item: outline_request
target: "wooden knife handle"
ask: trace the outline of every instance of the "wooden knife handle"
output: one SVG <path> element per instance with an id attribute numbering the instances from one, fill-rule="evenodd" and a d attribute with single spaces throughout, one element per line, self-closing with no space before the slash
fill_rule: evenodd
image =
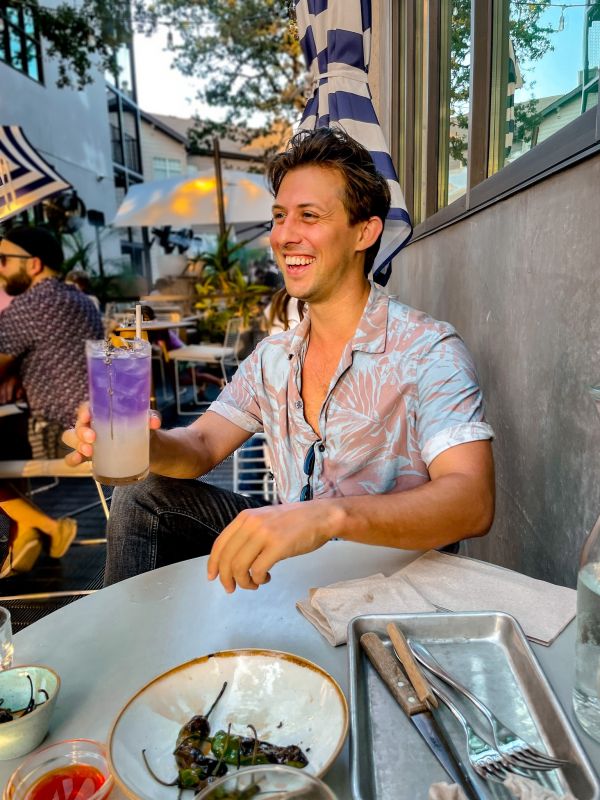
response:
<path id="1" fill-rule="evenodd" d="M 395 624 L 389 623 L 386 627 L 389 636 L 397 656 L 410 680 L 420 701 L 432 707 L 437 707 L 438 703 L 437 699 L 433 692 L 432 688 L 415 659 L 403 633 Z"/>
<path id="2" fill-rule="evenodd" d="M 408 716 L 428 710 L 426 704 L 419 700 L 410 682 L 402 670 L 397 660 L 389 651 L 376 633 L 368 632 L 361 636 L 360 643 L 374 667 L 394 697 Z"/>

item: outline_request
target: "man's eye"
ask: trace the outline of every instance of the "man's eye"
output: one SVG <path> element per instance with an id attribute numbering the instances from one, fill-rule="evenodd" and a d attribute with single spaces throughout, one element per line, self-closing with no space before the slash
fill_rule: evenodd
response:
<path id="1" fill-rule="evenodd" d="M 317 218 L 317 215 L 312 212 L 306 211 L 304 212 L 303 213 L 303 218 L 306 219 L 311 219 L 313 220 Z"/>
<path id="2" fill-rule="evenodd" d="M 283 212 L 275 212 L 273 215 L 273 221 L 276 222 L 283 220 L 285 216 Z"/>

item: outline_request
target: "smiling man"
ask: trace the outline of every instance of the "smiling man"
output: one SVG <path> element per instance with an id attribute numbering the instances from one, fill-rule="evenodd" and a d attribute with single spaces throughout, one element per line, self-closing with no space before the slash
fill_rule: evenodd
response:
<path id="1" fill-rule="evenodd" d="M 483 418 L 483 401 L 470 355 L 453 328 L 391 299 L 367 279 L 376 255 L 390 203 L 388 184 L 376 170 L 368 151 L 341 131 L 327 128 L 296 134 L 287 150 L 274 158 L 268 173 L 275 198 L 271 242 L 288 294 L 306 302 L 309 311 L 297 328 L 264 339 L 204 415 L 187 428 L 161 432 L 152 420 L 151 476 L 143 483 L 115 491 L 109 525 L 107 583 L 175 561 L 209 552 L 208 578 L 219 578 L 228 593 L 237 587 L 255 589 L 270 580 L 270 569 L 281 560 L 317 549 L 333 538 L 411 549 L 438 548 L 488 531 L 493 517 L 494 495 L 491 430 Z M 223 491 L 197 480 L 259 430 L 265 432 L 281 504 L 258 507 L 255 500 Z M 86 409 L 81 410 L 78 426 L 65 440 L 78 450 L 67 458 L 73 465 L 92 454 L 94 436 Z"/>

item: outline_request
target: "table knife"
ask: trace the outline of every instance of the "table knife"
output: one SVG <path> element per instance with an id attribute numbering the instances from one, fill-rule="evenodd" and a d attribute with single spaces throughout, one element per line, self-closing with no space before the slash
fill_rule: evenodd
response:
<path id="1" fill-rule="evenodd" d="M 419 699 L 412 684 L 403 671 L 398 661 L 389 651 L 376 633 L 369 632 L 360 636 L 360 643 L 372 664 L 388 688 L 453 782 L 461 786 L 468 800 L 487 800 L 487 795 L 479 792 L 462 766 L 458 757 L 446 734 L 434 717 L 427 702 Z"/>

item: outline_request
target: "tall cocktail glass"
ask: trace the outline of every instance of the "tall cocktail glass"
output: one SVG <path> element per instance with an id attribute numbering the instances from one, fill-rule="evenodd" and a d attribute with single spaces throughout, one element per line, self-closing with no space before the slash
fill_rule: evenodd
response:
<path id="1" fill-rule="evenodd" d="M 104 484 L 115 485 L 131 483 L 145 478 L 149 470 L 149 415 L 151 372 L 151 345 L 147 342 L 139 339 L 125 340 L 126 346 L 116 347 L 106 340 L 87 340 L 86 346 L 92 427 L 96 434 L 92 462 L 95 479 Z"/>

